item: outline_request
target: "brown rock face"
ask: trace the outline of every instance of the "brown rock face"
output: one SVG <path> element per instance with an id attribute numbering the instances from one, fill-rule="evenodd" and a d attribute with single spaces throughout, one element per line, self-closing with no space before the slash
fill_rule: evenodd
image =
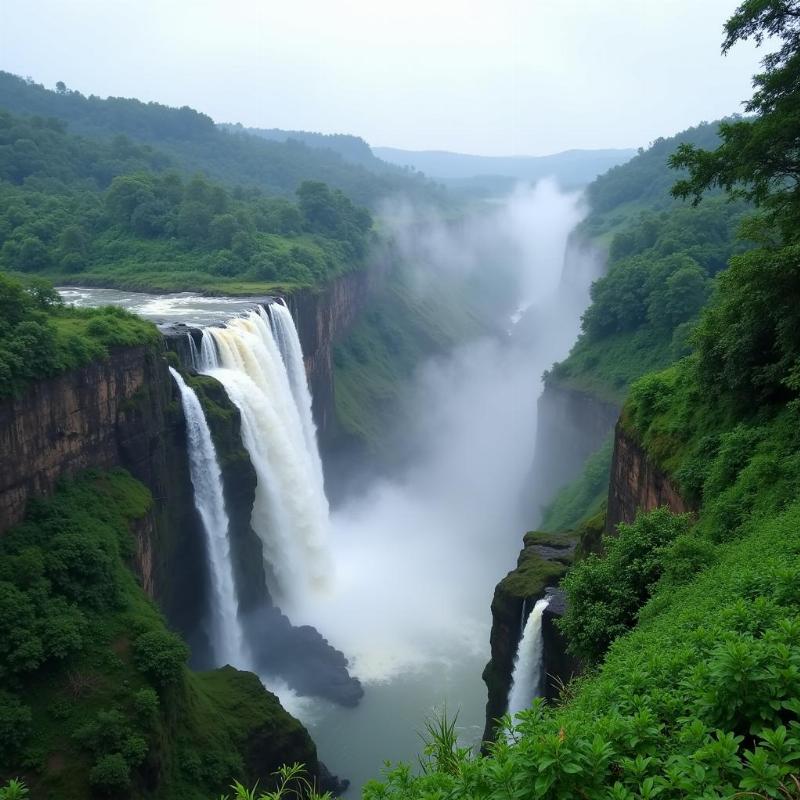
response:
<path id="1" fill-rule="evenodd" d="M 22 520 L 29 498 L 52 494 L 59 480 L 70 477 L 86 469 L 123 467 L 150 489 L 155 501 L 153 509 L 136 527 L 135 567 L 145 590 L 160 601 L 169 617 L 180 625 L 181 610 L 191 607 L 199 580 L 183 581 L 171 569 L 178 560 L 203 575 L 202 535 L 194 505 L 186 458 L 184 425 L 180 404 L 173 402 L 173 384 L 164 359 L 157 348 L 135 347 L 116 349 L 109 358 L 57 377 L 37 382 L 22 395 L 0 402 L 0 533 Z"/>
<path id="2" fill-rule="evenodd" d="M 692 510 L 679 493 L 666 474 L 656 466 L 642 447 L 618 422 L 615 431 L 615 438 L 610 478 L 606 522 L 606 533 L 613 533 L 620 522 L 632 523 L 638 511 L 649 511 L 664 505 L 675 513 L 684 513 Z"/>
<path id="3" fill-rule="evenodd" d="M 52 494 L 58 480 L 90 467 L 110 468 L 131 460 L 137 472 L 153 472 L 148 458 L 154 444 L 148 440 L 157 432 L 137 424 L 145 416 L 160 423 L 157 427 L 163 430 L 164 404 L 155 390 L 163 381 L 159 372 L 167 372 L 164 362 L 145 348 L 118 349 L 107 361 L 95 363 L 76 371 L 34 384 L 22 396 L 5 400 L 0 405 L 0 532 L 21 520 L 29 496 Z"/>
<path id="4" fill-rule="evenodd" d="M 292 295 L 287 300 L 296 322 L 303 350 L 306 369 L 313 400 L 313 412 L 320 439 L 320 443 L 323 448 L 332 440 L 335 424 L 332 353 L 334 344 L 343 336 L 366 305 L 372 289 L 383 276 L 384 270 L 378 263 L 367 268 L 356 270 L 337 279 L 320 291 L 303 290 Z"/>

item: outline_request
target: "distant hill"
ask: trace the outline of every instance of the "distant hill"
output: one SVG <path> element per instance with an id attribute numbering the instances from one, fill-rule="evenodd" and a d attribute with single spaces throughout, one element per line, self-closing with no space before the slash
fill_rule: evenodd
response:
<path id="1" fill-rule="evenodd" d="M 269 194 L 291 196 L 304 180 L 322 181 L 342 191 L 357 203 L 375 207 L 384 197 L 401 193 L 411 198 L 439 202 L 443 191 L 419 175 L 374 160 L 368 166 L 343 153 L 342 140 L 360 142 L 356 137 L 329 137 L 333 146 L 320 147 L 315 143 L 320 134 L 303 134 L 270 137 L 261 132 L 255 135 L 238 126 L 219 127 L 209 116 L 188 107 L 174 108 L 157 103 L 125 98 L 87 96 L 63 87 L 55 91 L 7 72 L 0 71 L 0 108 L 19 115 L 61 119 L 67 123 L 70 132 L 93 138 L 108 140 L 123 134 L 136 142 L 154 145 L 184 172 L 201 172 L 231 187 L 256 187 Z"/>
<path id="2" fill-rule="evenodd" d="M 239 123 L 234 124 L 220 123 L 218 127 L 231 132 L 248 134 L 271 141 L 282 142 L 294 140 L 314 148 L 331 150 L 350 162 L 362 165 L 374 170 L 383 171 L 393 171 L 399 169 L 396 165 L 387 163 L 376 156 L 368 144 L 363 138 L 349 134 L 328 134 L 297 130 L 287 130 L 276 128 L 269 129 L 246 127 Z"/>
<path id="3" fill-rule="evenodd" d="M 565 187 L 586 185 L 611 168 L 630 160 L 638 152 L 633 149 L 571 150 L 547 156 L 514 156 L 504 157 L 481 156 L 442 151 L 412 151 L 386 147 L 373 147 L 372 152 L 379 158 L 399 166 L 406 166 L 422 172 L 434 179 L 443 181 L 450 185 L 465 186 L 471 183 L 482 183 L 499 187 L 517 180 L 534 181 L 552 175 Z"/>

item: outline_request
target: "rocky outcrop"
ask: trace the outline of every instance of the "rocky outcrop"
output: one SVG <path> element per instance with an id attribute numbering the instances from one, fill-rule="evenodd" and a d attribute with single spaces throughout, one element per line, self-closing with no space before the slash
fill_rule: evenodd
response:
<path id="1" fill-rule="evenodd" d="M 567 651 L 567 643 L 557 625 L 558 621 L 566 611 L 567 597 L 560 587 L 547 587 L 545 593 L 551 598 L 543 613 L 542 620 L 544 691 L 544 695 L 547 699 L 554 700 L 558 698 L 564 685 L 581 671 L 581 663 Z"/>
<path id="2" fill-rule="evenodd" d="M 607 533 L 614 533 L 619 522 L 632 523 L 639 511 L 649 511 L 664 505 L 675 513 L 684 513 L 693 510 L 682 497 L 668 475 L 656 465 L 652 459 L 620 421 L 616 426 L 610 478 L 605 529 Z"/>
<path id="3" fill-rule="evenodd" d="M 566 572 L 572 560 L 577 538 L 569 534 L 555 535 L 533 532 L 526 534 L 516 569 L 509 573 L 496 587 L 492 603 L 491 657 L 483 673 L 488 692 L 484 741 L 491 741 L 494 737 L 497 719 L 506 713 L 516 653 L 527 617 L 537 600 L 548 594 Z M 564 672 L 558 676 L 565 681 L 569 676 Z"/>
<path id="4" fill-rule="evenodd" d="M 538 401 L 537 416 L 537 433 L 532 470 L 532 489 L 529 496 L 527 510 L 536 522 L 540 521 L 543 508 L 551 501 L 558 490 L 576 478 L 581 472 L 588 457 L 600 448 L 613 428 L 619 414 L 619 409 L 615 404 L 601 400 L 587 393 L 559 385 L 552 380 L 548 380 Z"/>

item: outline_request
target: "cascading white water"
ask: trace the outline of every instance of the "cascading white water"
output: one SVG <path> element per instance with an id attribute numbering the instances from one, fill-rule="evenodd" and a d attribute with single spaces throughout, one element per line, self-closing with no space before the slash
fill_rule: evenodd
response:
<path id="1" fill-rule="evenodd" d="M 199 365 L 200 361 L 200 355 L 198 351 L 192 335 L 189 331 L 187 334 L 189 345 L 190 359 L 192 368 L 197 369 Z"/>
<path id="2" fill-rule="evenodd" d="M 319 486 L 323 486 L 323 469 L 317 443 L 317 433 L 313 418 L 311 393 L 308 386 L 300 340 L 290 310 L 282 303 L 272 303 L 269 308 L 269 312 L 273 333 L 275 337 L 288 374 L 291 389 L 300 417 L 307 449 L 311 457 Z"/>
<path id="3" fill-rule="evenodd" d="M 291 607 L 293 599 L 304 597 L 326 585 L 330 577 L 330 566 L 327 549 L 328 505 L 323 489 L 321 465 L 313 428 L 309 437 L 303 419 L 305 405 L 297 402 L 288 369 L 272 330 L 269 318 L 262 308 L 230 321 L 223 328 L 205 328 L 201 349 L 201 369 L 219 380 L 241 413 L 243 442 L 250 455 L 258 479 L 252 515 L 253 528 L 261 540 L 265 561 L 274 584 L 269 587 L 286 609 Z M 281 327 L 287 339 L 287 360 L 298 358 L 302 365 L 302 354 L 294 324 Z"/>
<path id="4" fill-rule="evenodd" d="M 534 698 L 540 695 L 543 651 L 542 624 L 543 614 L 551 599 L 546 597 L 537 601 L 530 613 L 522 634 L 519 644 L 512 677 L 512 685 L 509 693 L 508 710 L 512 717 L 530 706 Z"/>
<path id="5" fill-rule="evenodd" d="M 238 604 L 231 560 L 228 516 L 225 508 L 220 469 L 211 435 L 202 407 L 194 390 L 187 385 L 179 373 L 170 367 L 170 371 L 179 389 L 186 423 L 190 472 L 196 508 L 201 518 L 205 532 L 212 586 L 211 637 L 216 663 L 245 667 L 247 661 L 242 631 L 238 618 Z"/>

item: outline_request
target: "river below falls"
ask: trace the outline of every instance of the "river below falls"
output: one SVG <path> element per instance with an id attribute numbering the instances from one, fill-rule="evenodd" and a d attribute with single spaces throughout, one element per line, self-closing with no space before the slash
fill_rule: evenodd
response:
<path id="1" fill-rule="evenodd" d="M 333 773 L 352 781 L 345 797 L 358 798 L 364 782 L 381 777 L 386 762 L 410 762 L 414 768 L 418 767 L 417 756 L 422 753 L 424 745 L 422 738 L 426 720 L 445 710 L 451 719 L 457 712 L 459 739 L 464 746 L 478 746 L 483 731 L 486 689 L 480 677 L 488 656 L 455 654 L 452 663 L 434 665 L 394 677 L 383 682 L 365 684 L 365 696 L 356 708 L 351 709 L 310 701 L 301 701 L 302 707 L 296 712 L 304 721 L 317 745 L 319 757 Z"/>

